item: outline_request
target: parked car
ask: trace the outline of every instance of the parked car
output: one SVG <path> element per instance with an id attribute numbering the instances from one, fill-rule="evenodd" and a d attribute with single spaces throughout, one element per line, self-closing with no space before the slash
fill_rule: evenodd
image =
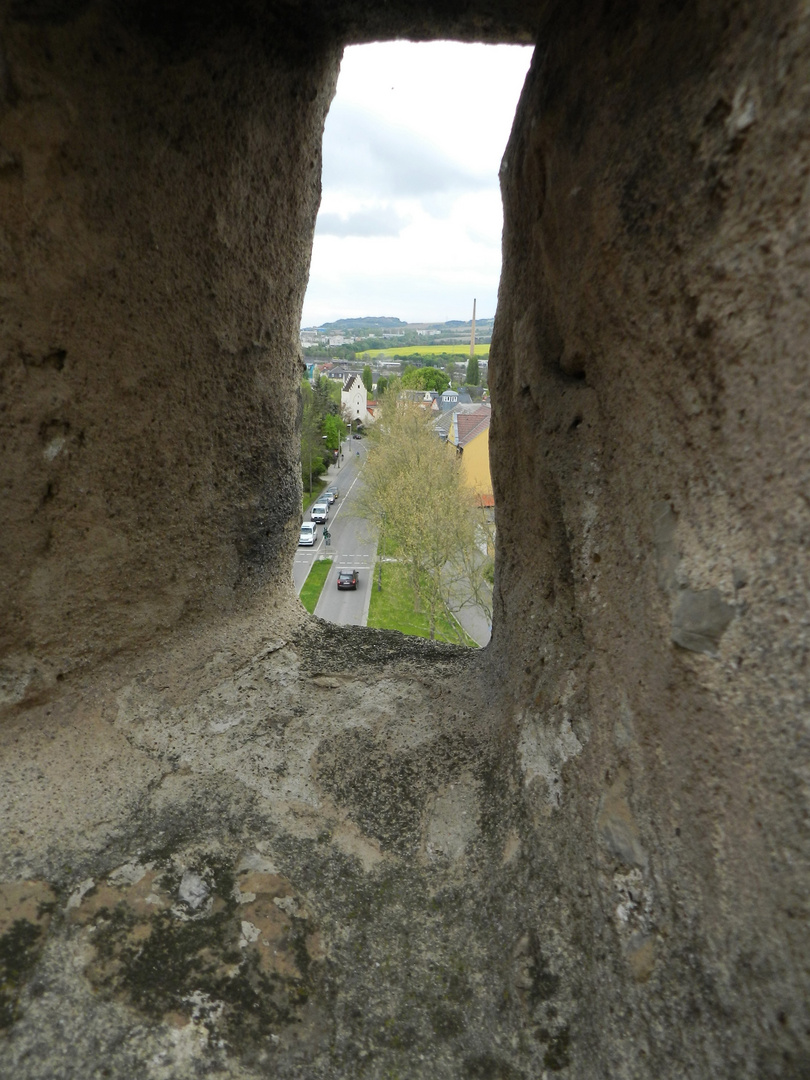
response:
<path id="1" fill-rule="evenodd" d="M 339 495 L 339 489 L 337 485 L 331 485 L 324 493 L 324 498 L 327 499 L 330 505 L 333 505 Z"/>
<path id="2" fill-rule="evenodd" d="M 356 440 L 360 440 L 362 439 L 362 435 L 358 433 L 354 433 L 353 438 Z"/>
<path id="3" fill-rule="evenodd" d="M 338 572 L 337 581 L 337 587 L 339 590 L 344 589 L 356 589 L 358 584 L 359 576 L 357 570 L 342 570 Z"/>
<path id="4" fill-rule="evenodd" d="M 305 546 L 310 546 L 314 545 L 317 539 L 317 526 L 312 522 L 304 522 L 301 526 L 298 544 Z"/>
<path id="5" fill-rule="evenodd" d="M 313 522 L 323 523 L 327 520 L 329 513 L 329 502 L 323 499 L 320 499 L 312 505 L 310 512 L 310 517 Z"/>

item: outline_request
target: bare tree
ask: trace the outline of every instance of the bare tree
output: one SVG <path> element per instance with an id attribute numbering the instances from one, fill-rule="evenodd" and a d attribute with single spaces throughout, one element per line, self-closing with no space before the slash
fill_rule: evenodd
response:
<path id="1" fill-rule="evenodd" d="M 446 588 L 446 602 L 449 609 L 455 613 L 465 608 L 476 608 L 483 614 L 490 626 L 492 622 L 495 534 L 495 525 L 491 510 L 476 504 L 472 512 L 474 521 L 473 530 L 474 543 L 460 545 L 446 568 L 445 582 Z"/>

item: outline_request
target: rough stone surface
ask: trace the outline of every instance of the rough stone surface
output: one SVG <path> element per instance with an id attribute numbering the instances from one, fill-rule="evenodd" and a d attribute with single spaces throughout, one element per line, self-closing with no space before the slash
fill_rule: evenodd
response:
<path id="1" fill-rule="evenodd" d="M 234 1077 L 480 1080 L 806 1077 L 810 1071 L 808 956 L 808 426 L 807 313 L 810 16 L 791 1 L 543 4 L 215 4 L 34 1 L 0 7 L 0 466 L 3 528 L 0 532 L 0 1074 L 22 1079 Z M 292 595 L 289 569 L 299 516 L 296 337 L 318 196 L 321 132 L 344 43 L 398 36 L 539 42 L 504 162 L 504 271 L 490 365 L 494 405 L 491 439 L 499 538 L 492 644 L 473 652 L 308 619 Z"/>
<path id="2" fill-rule="evenodd" d="M 494 376 L 491 445 L 500 543 L 494 645 L 517 705 L 535 701 L 546 743 L 555 731 L 565 685 L 575 685 L 568 707 L 581 750 L 559 767 L 563 800 L 536 841 L 559 864 L 564 851 L 571 923 L 563 982 L 578 986 L 582 1011 L 572 1026 L 572 1067 L 579 1076 L 803 1076 L 810 1068 L 806 1003 L 807 836 L 808 464 L 807 258 L 808 106 L 801 79 L 810 62 L 807 11 L 795 4 L 641 4 L 568 8 L 542 29 L 502 172 L 506 217 L 504 270 L 490 368 Z M 599 1065 L 582 1066 L 583 1031 L 594 1037 Z M 548 785 L 549 767 L 540 764 L 536 783 Z M 588 956 L 593 975 L 574 970 Z"/>
<path id="3" fill-rule="evenodd" d="M 0 144 L 16 163 L 0 171 L 0 273 L 2 277 L 2 459 L 4 502 L 0 584 L 5 602 L 0 638 L 3 698 L 11 703 L 32 699 L 80 666 L 177 626 L 285 593 L 299 502 L 296 425 L 300 362 L 296 328 L 306 283 L 309 245 L 320 192 L 320 139 L 337 72 L 340 43 L 296 53 L 286 41 L 222 26 L 216 34 L 180 25 L 136 6 L 119 22 L 95 4 L 55 21 L 30 18 L 37 5 L 12 5 L 1 30 L 8 78 L 0 113 Z"/>
<path id="4" fill-rule="evenodd" d="M 102 837 L 94 791 L 76 790 L 71 821 L 61 834 L 33 783 L 15 779 L 13 755 L 4 754 L 3 789 L 14 791 L 3 817 L 9 836 L 21 836 L 17 850 L 4 851 L 0 877 L 26 879 L 1 894 L 30 932 L 31 945 L 8 973 L 14 1019 L 0 1047 L 0 1068 L 16 1076 L 71 1077 L 75 1062 L 102 1063 L 112 1076 L 192 1077 L 202 1069 L 221 1076 L 416 1076 L 537 1075 L 551 1046 L 561 1055 L 567 1021 L 550 1002 L 556 982 L 547 945 L 528 929 L 520 882 L 532 878 L 531 861 L 510 842 L 521 815 L 519 774 L 502 754 L 504 735 L 478 653 L 349 628 L 312 627 L 302 622 L 283 639 L 268 640 L 239 666 L 162 659 L 162 668 L 131 681 L 124 665 L 111 669 L 91 704 L 101 723 L 94 742 L 116 747 L 120 767 L 131 775 L 129 798 L 105 808 Z M 46 711 L 42 708 L 5 733 L 10 744 L 28 743 Z M 64 1024 L 71 1030 L 72 1053 L 64 1060 L 49 1043 Z M 520 1041 L 515 1034 L 540 1017 L 543 1036 Z M 60 798 L 57 764 L 43 782 Z"/>

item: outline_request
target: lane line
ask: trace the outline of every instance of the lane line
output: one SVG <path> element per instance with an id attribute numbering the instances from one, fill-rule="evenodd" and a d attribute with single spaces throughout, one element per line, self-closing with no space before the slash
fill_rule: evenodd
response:
<path id="1" fill-rule="evenodd" d="M 294 558 L 294 564 L 304 565 L 307 564 L 311 567 L 315 561 L 315 556 L 326 552 L 326 546 L 322 534 L 319 543 L 308 548 L 309 559 L 303 556 Z M 362 469 L 366 459 L 364 457 L 357 469 L 356 475 L 334 515 L 334 521 L 342 509 L 346 498 L 359 478 Z M 347 467 L 348 461 L 339 471 L 335 481 L 337 482 L 341 471 Z M 306 577 L 298 589 L 296 594 L 300 595 L 300 592 L 306 580 Z"/>
<path id="2" fill-rule="evenodd" d="M 360 475 L 365 463 L 365 458 L 362 458 L 359 466 L 357 466 L 357 472 L 354 479 L 342 499 L 340 505 L 336 511 L 332 520 L 335 521 L 342 509 L 348 496 L 359 479 Z M 324 542 L 322 534 L 319 543 L 311 548 L 313 555 L 318 553 L 324 544 Z M 328 524 L 328 518 L 326 524 Z"/>

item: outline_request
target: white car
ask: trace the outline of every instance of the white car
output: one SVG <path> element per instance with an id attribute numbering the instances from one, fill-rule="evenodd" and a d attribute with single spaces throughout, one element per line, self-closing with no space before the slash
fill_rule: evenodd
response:
<path id="1" fill-rule="evenodd" d="M 329 503 L 325 500 L 321 499 L 311 506 L 310 514 L 311 520 L 318 523 L 324 523 L 327 519 L 329 515 Z"/>
<path id="2" fill-rule="evenodd" d="M 301 526 L 298 544 L 305 546 L 310 546 L 314 545 L 317 539 L 317 527 L 315 523 L 311 522 L 304 522 Z"/>

